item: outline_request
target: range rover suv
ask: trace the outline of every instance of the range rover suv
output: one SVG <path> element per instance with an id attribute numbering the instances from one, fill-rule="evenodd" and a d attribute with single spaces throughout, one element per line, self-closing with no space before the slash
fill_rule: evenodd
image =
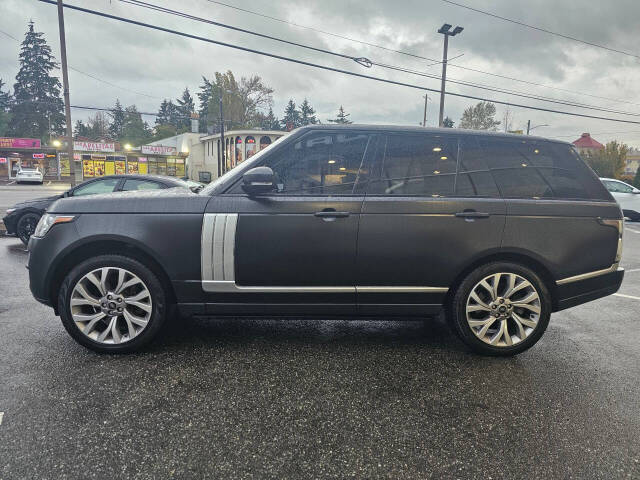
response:
<path id="1" fill-rule="evenodd" d="M 278 316 L 415 318 L 433 316 L 444 308 L 453 329 L 472 350 L 489 355 L 513 355 L 535 345 L 547 327 L 551 313 L 617 292 L 622 280 L 621 258 L 623 219 L 619 206 L 570 144 L 532 137 L 455 130 L 351 125 L 344 127 L 315 126 L 298 129 L 233 169 L 197 194 L 184 189 L 60 199 L 47 210 L 29 243 L 30 288 L 37 300 L 53 307 L 69 334 L 82 345 L 100 352 L 124 352 L 139 349 L 157 334 L 168 316 Z"/>

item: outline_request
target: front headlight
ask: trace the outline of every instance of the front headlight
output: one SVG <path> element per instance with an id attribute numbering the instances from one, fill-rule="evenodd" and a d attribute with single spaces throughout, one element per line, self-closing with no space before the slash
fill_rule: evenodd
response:
<path id="1" fill-rule="evenodd" d="M 6 210 L 6 214 L 10 214 L 16 211 L 16 208 L 10 208 Z"/>
<path id="2" fill-rule="evenodd" d="M 74 220 L 75 216 L 64 216 L 49 214 L 44 214 L 40 219 L 37 225 L 33 236 L 40 238 L 44 237 L 53 225 L 60 223 L 65 223 L 70 222 Z"/>

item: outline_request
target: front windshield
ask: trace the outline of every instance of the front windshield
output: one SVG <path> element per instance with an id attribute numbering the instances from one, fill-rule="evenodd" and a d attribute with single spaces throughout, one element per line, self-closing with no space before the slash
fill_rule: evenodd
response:
<path id="1" fill-rule="evenodd" d="M 238 168 L 250 168 L 258 163 L 265 152 L 269 151 L 277 144 L 287 137 L 287 134 L 275 140 L 270 146 L 261 150 L 255 154 L 249 159 L 239 164 L 221 176 L 214 180 L 198 193 L 204 195 L 210 195 L 213 190 L 219 185 L 224 183 L 230 178 L 234 176 Z"/>

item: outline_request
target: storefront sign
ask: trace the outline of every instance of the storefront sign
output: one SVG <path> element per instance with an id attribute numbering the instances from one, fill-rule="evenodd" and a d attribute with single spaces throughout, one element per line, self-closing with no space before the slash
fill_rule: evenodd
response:
<path id="1" fill-rule="evenodd" d="M 144 154 L 167 155 L 176 155 L 177 151 L 176 147 L 159 145 L 141 145 L 141 153 Z"/>
<path id="2" fill-rule="evenodd" d="M 82 141 L 74 141 L 74 150 L 79 151 L 102 152 L 115 152 L 115 144 L 113 143 L 84 142 Z"/>
<path id="3" fill-rule="evenodd" d="M 5 157 L 0 157 L 0 164 L 6 164 L 7 162 L 7 158 Z"/>
<path id="4" fill-rule="evenodd" d="M 41 148 L 41 142 L 39 139 L 25 138 L 0 138 L 0 148 Z"/>
<path id="5" fill-rule="evenodd" d="M 34 153 L 33 156 L 34 159 L 41 159 L 45 158 L 45 154 L 43 153 Z"/>

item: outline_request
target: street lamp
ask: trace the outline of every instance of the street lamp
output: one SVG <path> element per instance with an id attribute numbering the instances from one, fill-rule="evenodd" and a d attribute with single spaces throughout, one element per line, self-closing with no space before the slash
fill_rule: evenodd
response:
<path id="1" fill-rule="evenodd" d="M 125 150 L 131 151 L 130 150 L 132 149 L 132 145 L 128 143 L 124 145 Z"/>
<path id="2" fill-rule="evenodd" d="M 439 126 L 443 127 L 444 107 L 445 86 L 446 80 L 447 57 L 448 49 L 448 40 L 450 36 L 455 36 L 463 31 L 463 27 L 457 26 L 452 30 L 451 29 L 452 25 L 445 23 L 437 32 L 444 35 L 444 43 L 442 67 L 441 89 L 439 119 Z"/>
<path id="3" fill-rule="evenodd" d="M 546 124 L 542 124 L 531 127 L 531 122 L 532 121 L 528 120 L 527 127 L 527 135 L 529 135 L 531 131 L 537 128 L 542 127 L 547 127 L 551 125 Z"/>
<path id="4" fill-rule="evenodd" d="M 61 145 L 61 144 L 60 140 L 55 139 L 52 143 L 55 148 L 59 148 Z"/>

